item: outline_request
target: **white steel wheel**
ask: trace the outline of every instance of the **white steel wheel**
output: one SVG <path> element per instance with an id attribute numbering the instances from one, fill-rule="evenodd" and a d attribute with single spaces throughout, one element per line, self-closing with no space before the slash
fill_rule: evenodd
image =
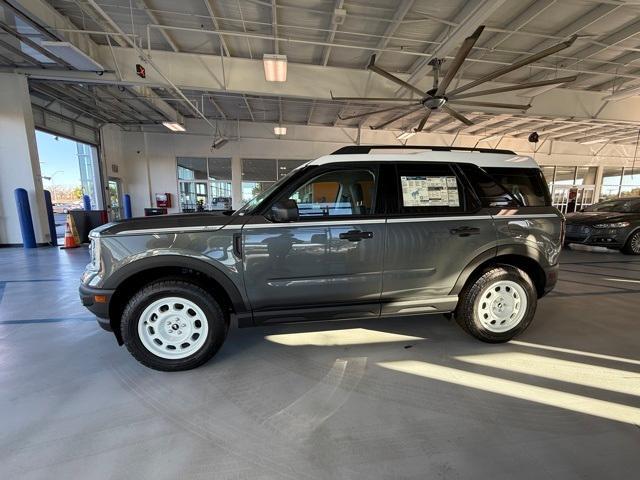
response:
<path id="1" fill-rule="evenodd" d="M 483 327 L 490 332 L 499 333 L 506 332 L 519 325 L 525 316 L 527 309 L 527 296 L 525 291 L 522 286 L 515 282 L 510 280 L 499 280 L 489 284 L 483 289 L 476 301 L 475 311 L 477 318 Z"/>
<path id="2" fill-rule="evenodd" d="M 208 324 L 206 316 L 201 308 L 191 300 L 177 296 L 162 298 L 153 302 L 146 307 L 140 316 L 138 323 L 138 334 L 141 342 L 148 351 L 157 356 L 166 359 L 183 359 L 199 351 L 205 343 L 208 335 Z"/>

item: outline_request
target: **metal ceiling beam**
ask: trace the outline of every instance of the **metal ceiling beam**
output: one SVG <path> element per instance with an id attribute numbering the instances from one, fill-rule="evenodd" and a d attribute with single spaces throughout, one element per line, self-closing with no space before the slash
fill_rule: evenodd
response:
<path id="1" fill-rule="evenodd" d="M 402 22 L 415 3 L 415 0 L 403 0 L 395 10 L 395 12 L 392 18 L 392 22 L 388 24 L 382 37 L 376 46 L 376 51 L 373 53 L 377 54 L 377 61 L 379 62 L 383 54 L 382 49 L 386 49 L 391 39 Z"/>
<path id="2" fill-rule="evenodd" d="M 215 100 L 212 95 L 208 95 L 208 99 L 210 102 L 215 108 L 217 110 L 224 120 L 227 120 L 227 115 L 224 111 Z"/>
<path id="3" fill-rule="evenodd" d="M 589 26 L 621 8 L 621 5 L 599 4 L 580 17 L 574 20 L 558 31 L 553 34 L 558 37 L 569 37 L 578 33 Z M 553 39 L 547 39 L 534 46 L 530 51 L 538 51 L 549 47 L 556 43 Z M 532 76 L 526 81 L 534 81 L 542 79 L 545 75 L 543 72 L 538 72 Z M 521 57 L 516 60 L 520 60 Z"/>
<path id="4" fill-rule="evenodd" d="M 584 84 L 589 82 L 593 82 L 588 88 L 595 90 L 610 90 L 614 87 L 618 89 L 631 80 L 617 77 L 618 67 L 614 65 L 603 65 L 598 69 L 603 72 L 607 72 L 611 73 L 612 78 L 606 81 L 601 81 L 601 77 L 595 77 L 588 75 L 579 75 L 574 84 Z M 615 61 L 630 66 L 640 58 L 640 52 L 629 52 L 616 58 Z M 633 74 L 640 72 L 637 68 L 629 72 Z"/>
<path id="5" fill-rule="evenodd" d="M 333 20 L 333 15 L 330 20 L 330 25 L 331 29 L 328 34 L 326 39 L 327 43 L 333 43 L 338 26 Z M 321 63 L 325 67 L 328 63 L 332 48 L 331 46 L 325 46 L 323 50 L 322 58 Z M 341 9 L 345 0 L 335 0 L 334 9 Z"/>
<path id="6" fill-rule="evenodd" d="M 255 121 L 254 115 L 247 98 L 246 95 L 242 95 L 244 102 L 249 114 L 252 121 L 252 122 L 256 122 Z"/>
<path id="7" fill-rule="evenodd" d="M 49 97 L 49 98 L 57 100 L 59 103 L 67 105 L 71 109 L 76 111 L 87 115 L 98 120 L 102 123 L 111 123 L 111 120 L 104 116 L 93 112 L 85 107 L 82 107 L 75 103 L 58 97 L 57 92 L 52 92 L 42 85 L 30 85 L 30 89 L 34 90 Z"/>
<path id="8" fill-rule="evenodd" d="M 139 8 L 144 11 L 151 21 L 153 23 L 157 25 L 161 24 L 157 17 L 155 13 L 150 9 L 145 0 L 135 0 Z M 160 32 L 167 43 L 174 52 L 179 52 L 180 50 L 171 36 L 167 31 L 161 30 Z"/>
<path id="9" fill-rule="evenodd" d="M 277 11 L 277 5 L 276 0 L 272 0 L 271 5 L 271 15 L 272 31 L 274 38 L 274 53 L 279 54 L 278 28 Z"/>
<path id="10" fill-rule="evenodd" d="M 217 16 L 215 12 L 214 0 L 204 0 L 205 5 L 212 22 L 214 30 L 220 30 Z M 231 56 L 227 43 L 224 37 L 220 36 L 219 39 L 221 45 L 224 53 L 227 57 Z"/>
<path id="11" fill-rule="evenodd" d="M 465 1 L 462 11 L 455 17 L 454 21 L 458 26 L 444 29 L 437 39 L 442 43 L 432 51 L 429 57 L 419 59 L 411 66 L 410 71 L 412 72 L 407 81 L 414 84 L 420 81 L 431 69 L 430 63 L 436 58 L 441 59 L 451 54 L 463 41 L 468 36 L 479 26 L 484 24 L 489 17 L 506 1 L 504 0 L 474 0 L 470 1 Z M 397 94 L 401 93 L 403 89 L 397 89 Z"/>

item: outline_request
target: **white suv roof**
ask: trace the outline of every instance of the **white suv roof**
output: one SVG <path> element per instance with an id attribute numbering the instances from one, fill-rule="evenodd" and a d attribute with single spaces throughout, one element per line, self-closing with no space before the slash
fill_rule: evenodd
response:
<path id="1" fill-rule="evenodd" d="M 349 147 L 311 161 L 306 165 L 322 165 L 336 163 L 366 161 L 382 162 L 386 161 L 393 162 L 429 161 L 438 162 L 471 163 L 483 167 L 539 168 L 534 159 L 527 156 L 518 155 L 513 152 L 502 150 L 493 151 L 484 149 L 478 150 L 447 149 L 447 147 L 433 147 L 433 151 L 425 147 L 417 149 L 409 147 L 405 148 L 368 146 L 366 147 Z M 357 152 L 359 149 L 364 153 L 347 153 L 352 151 Z"/>

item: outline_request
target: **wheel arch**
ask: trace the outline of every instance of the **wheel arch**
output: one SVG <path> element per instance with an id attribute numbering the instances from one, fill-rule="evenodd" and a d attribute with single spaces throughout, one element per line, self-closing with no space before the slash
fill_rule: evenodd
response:
<path id="1" fill-rule="evenodd" d="M 500 265 L 510 265 L 519 268 L 527 273 L 530 277 L 536 289 L 539 298 L 545 294 L 545 290 L 547 279 L 545 271 L 541 263 L 541 252 L 529 248 L 523 245 L 515 245 L 511 246 L 503 246 L 490 249 L 477 256 L 463 271 L 460 275 L 451 293 L 453 295 L 459 295 L 467 285 L 481 275 L 481 273 L 491 266 Z"/>
<path id="2" fill-rule="evenodd" d="M 109 306 L 109 315 L 111 327 L 119 344 L 122 344 L 120 329 L 121 316 L 129 299 L 145 284 L 158 279 L 171 277 L 187 279 L 195 283 L 213 295 L 220 304 L 229 321 L 229 314 L 242 315 L 248 313 L 247 303 L 236 285 L 224 272 L 208 263 L 198 259 L 180 256 L 179 258 L 167 255 L 150 257 L 134 261 L 118 270 L 106 280 L 104 287 L 108 289 L 114 289 Z"/>

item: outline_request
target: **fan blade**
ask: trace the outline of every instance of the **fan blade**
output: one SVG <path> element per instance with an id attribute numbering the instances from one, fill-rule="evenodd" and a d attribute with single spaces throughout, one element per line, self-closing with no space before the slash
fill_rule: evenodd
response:
<path id="1" fill-rule="evenodd" d="M 575 42 L 577 35 L 573 35 L 572 37 L 565 41 L 557 44 L 539 52 L 531 55 L 513 64 L 501 68 L 474 81 L 464 85 L 450 92 L 449 95 L 452 96 L 494 79 L 522 67 L 530 64 L 536 61 L 558 52 L 569 47 Z"/>
<path id="2" fill-rule="evenodd" d="M 407 107 L 407 105 L 396 105 L 391 107 L 379 110 L 371 111 L 366 112 L 349 116 L 343 116 L 338 115 L 339 120 L 346 120 L 363 117 L 380 113 L 391 111 L 396 109 L 401 108 Z M 414 104 L 417 105 L 419 104 Z"/>
<path id="3" fill-rule="evenodd" d="M 405 117 L 414 113 L 423 108 L 421 104 L 419 107 L 410 110 L 399 115 L 395 116 L 379 125 L 369 127 L 373 130 L 375 130 L 383 128 Z"/>
<path id="4" fill-rule="evenodd" d="M 422 131 L 430 116 L 433 110 L 429 109 L 428 109 L 426 114 L 423 116 L 416 129 L 415 127 L 414 132 L 420 132 Z"/>
<path id="5" fill-rule="evenodd" d="M 416 103 L 416 99 L 403 98 L 385 97 L 339 97 L 333 96 L 331 91 L 331 100 L 344 101 L 354 102 L 369 103 L 396 103 L 400 104 L 409 103 Z"/>
<path id="6" fill-rule="evenodd" d="M 447 98 L 451 101 L 466 98 L 481 96 L 526 89 L 548 85 L 568 83 L 576 80 L 578 76 L 568 76 L 559 78 L 535 82 L 527 83 L 519 85 L 472 92 L 460 95 L 450 96 Z"/>
<path id="7" fill-rule="evenodd" d="M 465 39 L 453 60 L 452 64 L 448 69 L 444 78 L 438 86 L 435 96 L 442 96 L 460 68 L 481 34 L 485 26 L 479 26 L 474 32 L 473 34 Z"/>
<path id="8" fill-rule="evenodd" d="M 513 104 L 490 102 L 485 102 L 472 100 L 470 101 L 463 101 L 453 100 L 448 103 L 456 105 L 464 106 L 481 107 L 498 108 L 511 109 L 522 110 L 526 110 L 532 106 L 529 104 L 526 105 L 522 104 Z"/>
<path id="9" fill-rule="evenodd" d="M 469 126 L 475 125 L 473 124 L 475 123 L 471 121 L 461 114 L 456 110 L 452 108 L 448 105 L 444 105 L 441 109 L 456 119 Z"/>
<path id="10" fill-rule="evenodd" d="M 376 55 L 372 55 L 369 63 L 367 67 L 370 70 L 405 88 L 406 88 L 415 92 L 422 98 L 425 94 L 425 92 L 397 77 L 379 67 L 375 66 L 375 61 Z"/>

